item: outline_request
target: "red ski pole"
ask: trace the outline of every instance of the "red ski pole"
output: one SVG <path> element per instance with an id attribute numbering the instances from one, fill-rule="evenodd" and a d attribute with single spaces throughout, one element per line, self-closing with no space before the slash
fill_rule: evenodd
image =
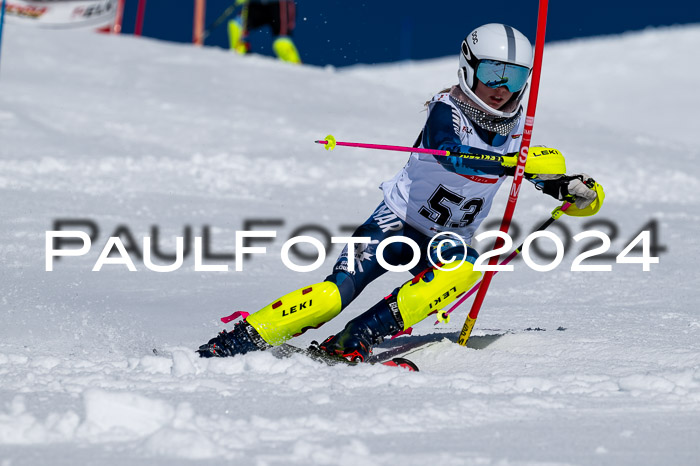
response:
<path id="1" fill-rule="evenodd" d="M 470 159 L 491 161 L 498 162 L 503 162 L 504 156 L 498 153 L 482 149 L 473 149 L 474 152 L 465 153 L 434 149 L 403 146 L 372 144 L 365 143 L 336 141 L 335 136 L 328 135 L 325 140 L 318 140 L 314 143 L 323 144 L 327 150 L 332 150 L 337 146 L 343 146 L 383 150 L 419 153 L 423 153 L 440 156 L 453 156 Z"/>
<path id="2" fill-rule="evenodd" d="M 540 75 L 542 63 L 542 57 L 545 38 L 548 0 L 539 0 L 535 51 L 531 87 L 526 115 L 524 131 L 517 164 L 505 212 L 501 224 L 500 231 L 507 233 L 511 222 L 523 177 L 525 164 L 531 140 L 540 81 Z M 458 341 L 461 346 L 466 346 L 469 337 L 473 328 L 494 273 L 493 271 L 486 271 L 471 309 L 462 328 Z M 494 255 L 489 262 L 490 266 L 497 265 L 499 257 Z M 494 250 L 500 248 L 503 244 L 503 240 L 499 237 L 496 242 Z"/>

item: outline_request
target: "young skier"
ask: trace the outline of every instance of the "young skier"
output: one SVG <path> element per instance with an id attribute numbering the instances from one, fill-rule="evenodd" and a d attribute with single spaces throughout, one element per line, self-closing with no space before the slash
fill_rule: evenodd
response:
<path id="1" fill-rule="evenodd" d="M 228 25 L 230 45 L 231 49 L 242 54 L 249 53 L 250 45 L 248 41 L 248 32 L 269 25 L 274 36 L 273 45 L 273 50 L 280 60 L 296 64 L 301 63 L 298 51 L 291 37 L 295 27 L 295 0 L 236 0 L 236 4 L 243 4 L 238 16 L 231 20 Z"/>
<path id="2" fill-rule="evenodd" d="M 505 157 L 512 162 L 476 160 L 469 158 L 412 153 L 406 165 L 391 179 L 381 184 L 384 198 L 372 215 L 352 235 L 359 240 L 351 253 L 346 246 L 325 281 L 291 292 L 236 324 L 230 332 L 224 331 L 197 350 L 202 357 L 224 357 L 270 348 L 334 318 L 356 298 L 368 284 L 386 271 L 377 260 L 377 245 L 387 238 L 401 236 L 414 240 L 420 248 L 420 259 L 411 270 L 414 277 L 359 316 L 349 321 L 343 330 L 320 344 L 322 350 L 356 361 L 366 361 L 374 346 L 385 337 L 404 331 L 450 303 L 473 286 L 481 275 L 472 268 L 478 254 L 473 248 L 461 246 L 439 247 L 432 237 L 445 231 L 460 236 L 468 246 L 473 234 L 489 212 L 495 194 L 507 176 L 514 174 L 515 156 Z M 458 74 L 459 84 L 436 94 L 427 104 L 427 121 L 417 141 L 417 147 L 447 150 L 451 152 L 513 154 L 519 151 L 524 122 L 521 100 L 526 92 L 533 56 L 532 47 L 526 37 L 512 27 L 501 24 L 488 24 L 476 28 L 462 42 Z M 559 200 L 566 200 L 574 204 L 564 212 L 571 215 L 592 215 L 600 209 L 604 198 L 602 187 L 585 174 L 565 176 L 561 155 L 557 150 L 531 147 L 525 175 L 537 188 Z M 414 250 L 405 242 L 393 242 L 384 249 L 382 256 L 391 265 L 405 265 L 414 257 Z M 538 156 L 558 154 L 550 165 L 538 163 Z"/>

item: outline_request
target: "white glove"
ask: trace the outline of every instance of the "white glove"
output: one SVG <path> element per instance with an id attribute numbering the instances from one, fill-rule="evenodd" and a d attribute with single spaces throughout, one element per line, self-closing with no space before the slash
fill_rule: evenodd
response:
<path id="1" fill-rule="evenodd" d="M 539 180 L 536 184 L 543 192 L 559 200 L 574 203 L 578 209 L 583 209 L 587 207 L 596 199 L 597 195 L 596 191 L 590 188 L 595 187 L 595 181 L 588 174 L 577 174 L 572 176 L 544 175 L 539 175 Z"/>
<path id="2" fill-rule="evenodd" d="M 595 186 L 595 181 L 588 174 L 580 174 L 576 175 L 573 175 L 572 179 L 568 181 L 567 188 L 569 195 L 573 196 L 575 205 L 579 209 L 583 209 L 587 207 L 596 199 L 597 195 L 595 191 L 591 187 Z"/>

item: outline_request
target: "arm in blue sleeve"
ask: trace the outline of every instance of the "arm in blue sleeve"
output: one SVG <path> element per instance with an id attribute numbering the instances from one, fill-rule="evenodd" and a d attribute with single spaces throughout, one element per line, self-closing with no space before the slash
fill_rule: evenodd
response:
<path id="1" fill-rule="evenodd" d="M 423 132 L 423 146 L 427 148 L 442 150 L 446 150 L 452 152 L 467 152 L 461 148 L 469 148 L 462 145 L 460 139 L 455 127 L 455 121 L 453 118 L 452 107 L 442 102 L 437 102 L 432 107 Z"/>
<path id="2" fill-rule="evenodd" d="M 435 102 L 432 107 L 423 131 L 422 147 L 453 152 L 470 153 L 487 153 L 492 155 L 495 153 L 462 145 L 458 134 L 459 128 L 455 126 L 460 124 L 459 115 L 453 115 L 453 106 L 440 102 Z M 458 157 L 435 156 L 436 160 L 446 168 L 457 173 L 476 175 L 480 174 L 503 175 L 505 170 L 499 162 L 469 159 Z"/>

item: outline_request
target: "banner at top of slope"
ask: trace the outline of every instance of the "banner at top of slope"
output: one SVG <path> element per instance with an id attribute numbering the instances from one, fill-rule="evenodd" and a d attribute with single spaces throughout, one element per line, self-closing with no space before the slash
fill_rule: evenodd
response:
<path id="1" fill-rule="evenodd" d="M 114 20 L 118 0 L 7 0 L 6 9 L 6 15 L 8 22 L 51 28 L 99 27 L 110 25 Z"/>

